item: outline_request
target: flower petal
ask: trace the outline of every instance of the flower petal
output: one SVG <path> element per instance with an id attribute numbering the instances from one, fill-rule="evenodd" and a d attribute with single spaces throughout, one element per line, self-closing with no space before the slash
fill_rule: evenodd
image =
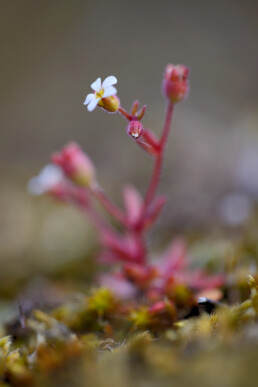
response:
<path id="1" fill-rule="evenodd" d="M 94 99 L 89 103 L 87 107 L 88 111 L 90 111 L 90 112 L 94 110 L 95 109 L 97 105 L 100 100 L 100 98 L 96 98 Z"/>
<path id="2" fill-rule="evenodd" d="M 106 88 L 102 97 L 103 98 L 112 96 L 116 94 L 117 92 L 116 88 L 112 86 L 110 86 Z"/>
<path id="3" fill-rule="evenodd" d="M 47 164 L 42 170 L 39 175 L 38 177 L 39 177 L 42 183 L 46 189 L 47 189 L 51 188 L 60 183 L 63 179 L 63 173 L 62 169 L 58 166 L 53 164 Z"/>
<path id="4" fill-rule="evenodd" d="M 45 191 L 44 187 L 43 187 L 39 178 L 38 177 L 34 177 L 29 180 L 27 188 L 29 193 L 32 195 L 40 195 L 44 193 Z"/>
<path id="5" fill-rule="evenodd" d="M 102 85 L 104 89 L 105 88 L 106 88 L 117 83 L 117 78 L 114 76 L 110 76 L 108 77 L 104 80 Z"/>
<path id="6" fill-rule="evenodd" d="M 85 105 L 89 104 L 92 100 L 96 98 L 95 94 L 92 93 L 87 95 L 85 100 L 83 104 Z"/>
<path id="7" fill-rule="evenodd" d="M 96 92 L 99 92 L 101 89 L 102 88 L 101 83 L 101 78 L 97 78 L 97 80 L 91 84 L 91 88 Z"/>
<path id="8" fill-rule="evenodd" d="M 48 164 L 40 171 L 39 175 L 29 180 L 28 185 L 28 190 L 30 194 L 35 195 L 40 195 L 44 193 L 49 191 L 52 188 L 62 182 L 63 178 L 63 173 L 60 167 L 57 166 L 52 164 Z"/>

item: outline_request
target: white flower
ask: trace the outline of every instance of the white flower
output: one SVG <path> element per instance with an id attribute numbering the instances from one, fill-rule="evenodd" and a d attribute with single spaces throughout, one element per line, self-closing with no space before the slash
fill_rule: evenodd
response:
<path id="1" fill-rule="evenodd" d="M 94 82 L 91 84 L 91 88 L 95 91 L 94 92 L 87 95 L 85 101 L 84 100 L 84 105 L 88 105 L 87 107 L 88 111 L 92 111 L 94 110 L 101 99 L 115 95 L 117 92 L 116 88 L 112 86 L 117 83 L 117 80 L 115 76 L 108 76 L 101 84 L 101 78 L 99 78 Z"/>
<path id="2" fill-rule="evenodd" d="M 30 179 L 28 183 L 28 190 L 30 194 L 35 195 L 40 195 L 45 193 L 49 191 L 57 185 L 63 181 L 64 176 L 62 170 L 57 166 L 53 164 L 48 164 L 40 171 L 39 175 Z"/>

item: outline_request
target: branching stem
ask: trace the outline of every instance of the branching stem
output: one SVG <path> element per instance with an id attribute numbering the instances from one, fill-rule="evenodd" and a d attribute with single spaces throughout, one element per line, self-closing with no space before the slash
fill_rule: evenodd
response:
<path id="1" fill-rule="evenodd" d="M 145 214 L 148 207 L 151 203 L 155 197 L 156 192 L 160 177 L 162 169 L 162 165 L 165 147 L 166 145 L 170 129 L 172 119 L 173 111 L 173 104 L 169 103 L 167 110 L 165 121 L 162 134 L 159 143 L 159 149 L 155 159 L 155 162 L 152 177 L 146 194 L 143 207 L 144 212 Z"/>
<path id="2" fill-rule="evenodd" d="M 128 227 L 128 223 L 125 214 L 111 201 L 102 189 L 101 187 L 97 186 L 90 190 L 90 191 L 92 195 L 112 217 L 126 227 Z"/>

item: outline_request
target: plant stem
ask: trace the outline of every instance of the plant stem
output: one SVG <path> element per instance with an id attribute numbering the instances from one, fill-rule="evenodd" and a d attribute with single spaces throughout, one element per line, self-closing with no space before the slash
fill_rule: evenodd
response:
<path id="1" fill-rule="evenodd" d="M 101 202 L 102 206 L 106 208 L 111 215 L 118 220 L 124 223 L 125 229 L 126 227 L 134 240 L 137 246 L 137 254 L 133 260 L 139 264 L 144 264 L 146 260 L 146 248 L 143 236 L 142 236 L 141 232 L 135 232 L 135 230 L 129 230 L 129 225 L 123 213 L 113 204 L 100 187 L 96 187 L 93 193 L 95 198 L 96 198 Z M 73 204 L 78 205 L 99 232 L 100 236 L 105 237 L 109 236 L 112 238 L 116 235 L 116 231 L 101 217 L 91 205 L 90 203 L 85 203 L 81 200 L 78 201 L 78 197 L 71 192 L 70 196 L 70 200 Z M 120 257 L 123 254 L 123 258 L 127 261 L 131 261 L 132 257 L 126 249 L 126 248 L 119 250 Z"/>
<path id="2" fill-rule="evenodd" d="M 159 150 L 155 160 L 154 168 L 151 180 L 145 197 L 143 208 L 145 213 L 147 208 L 154 198 L 155 196 L 162 168 L 163 156 L 169 133 L 172 119 L 173 111 L 173 104 L 169 102 L 167 109 L 165 121 L 162 134 L 159 143 Z"/>
<path id="3" fill-rule="evenodd" d="M 146 264 L 146 246 L 144 237 L 142 233 L 134 230 L 133 235 L 138 246 L 138 263 L 143 265 Z"/>
<path id="4" fill-rule="evenodd" d="M 106 210 L 109 214 L 126 227 L 128 227 L 128 223 L 124 214 L 107 196 L 103 190 L 99 187 L 95 187 L 89 191 L 91 192 L 91 193 Z"/>
<path id="5" fill-rule="evenodd" d="M 148 129 L 144 128 L 143 135 L 142 133 L 142 138 L 152 147 L 156 154 L 159 149 L 159 142 L 155 135 Z"/>
<path id="6" fill-rule="evenodd" d="M 155 159 L 154 169 L 153 172 L 151 180 L 146 194 L 144 202 L 144 213 L 145 213 L 147 208 L 152 201 L 154 199 L 159 180 L 161 172 L 162 164 L 162 154 L 159 152 Z"/>
<path id="7" fill-rule="evenodd" d="M 168 137 L 170 129 L 173 113 L 173 109 L 174 105 L 170 102 L 167 108 L 167 111 L 164 126 L 160 142 L 161 153 L 163 153 Z"/>
<path id="8" fill-rule="evenodd" d="M 118 110 L 128 121 L 131 121 L 133 118 L 133 116 L 128 113 L 125 109 L 120 106 Z"/>

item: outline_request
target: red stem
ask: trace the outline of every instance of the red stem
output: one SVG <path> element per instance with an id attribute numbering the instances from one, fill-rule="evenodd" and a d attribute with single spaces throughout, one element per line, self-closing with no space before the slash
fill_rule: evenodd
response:
<path id="1" fill-rule="evenodd" d="M 161 172 L 162 166 L 162 154 L 159 152 L 157 156 L 156 156 L 153 173 L 147 192 L 145 197 L 144 204 L 144 213 L 147 208 L 152 201 L 154 199 L 159 180 Z"/>
<path id="2" fill-rule="evenodd" d="M 124 214 L 106 195 L 104 191 L 99 187 L 94 187 L 90 192 L 106 210 L 106 211 L 118 221 L 126 227 L 128 227 L 128 223 Z"/>
<path id="3" fill-rule="evenodd" d="M 146 111 L 147 106 L 145 105 L 141 108 L 140 112 L 137 113 L 138 105 L 139 107 L 139 102 L 137 101 L 136 100 L 133 104 L 131 111 L 131 113 L 128 113 L 121 105 L 118 109 L 119 112 L 129 121 L 135 120 L 139 120 L 140 121 L 143 117 Z"/>
<path id="4" fill-rule="evenodd" d="M 80 207 L 85 213 L 89 218 L 92 223 L 99 231 L 103 235 L 114 235 L 112 230 L 102 217 L 89 205 L 84 205 L 80 202 L 75 199 L 75 203 L 79 205 Z M 146 259 L 146 248 L 142 234 L 134 231 L 131 231 L 134 238 L 138 246 L 138 251 L 137 262 L 140 264 L 144 264 Z M 113 209 L 120 211 L 105 195 L 101 189 L 99 189 L 98 193 L 104 194 L 101 198 L 105 200 L 105 205 L 113 205 Z M 125 260 L 131 259 L 125 249 L 124 254 L 122 250 L 118 252 L 124 255 Z M 129 228 L 129 224 L 126 224 L 126 227 Z M 103 204 L 104 207 L 104 203 Z"/>
<path id="5" fill-rule="evenodd" d="M 142 133 L 142 138 L 152 147 L 156 154 L 159 149 L 159 142 L 155 135 L 149 130 L 145 128 L 144 127 L 143 135 Z"/>
<path id="6" fill-rule="evenodd" d="M 163 131 L 160 142 L 161 154 L 164 150 L 164 148 L 166 144 L 170 129 L 172 118 L 173 113 L 173 109 L 174 105 L 170 102 L 167 108 L 167 111 L 164 126 Z"/>
<path id="7" fill-rule="evenodd" d="M 155 163 L 152 177 L 145 197 L 143 209 L 144 209 L 144 214 L 150 203 L 151 203 L 155 196 L 162 168 L 162 164 L 165 146 L 166 145 L 170 129 L 172 119 L 173 109 L 173 104 L 169 103 L 167 110 L 164 126 L 160 141 L 159 142 L 159 150 L 155 160 Z"/>
<path id="8" fill-rule="evenodd" d="M 128 121 L 131 121 L 133 118 L 133 116 L 131 115 L 124 109 L 120 106 L 118 110 Z"/>

